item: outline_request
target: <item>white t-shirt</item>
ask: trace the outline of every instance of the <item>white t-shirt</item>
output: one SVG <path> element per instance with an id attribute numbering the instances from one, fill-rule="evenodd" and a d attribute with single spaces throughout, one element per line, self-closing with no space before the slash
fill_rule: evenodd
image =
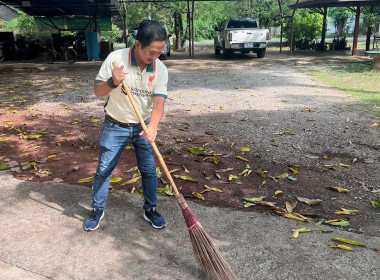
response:
<path id="1" fill-rule="evenodd" d="M 117 50 L 118 51 L 111 52 L 103 63 L 97 76 L 94 82 L 106 82 L 112 75 L 111 69 L 113 69 L 112 63 L 116 62 L 118 66 L 125 65 L 123 70 L 126 74 L 126 82 L 144 121 L 149 118 L 152 111 L 153 97 L 158 96 L 167 98 L 167 88 L 168 74 L 166 66 L 158 59 L 148 65 L 141 71 L 136 62 L 134 55 L 134 47 Z M 139 123 L 137 116 L 127 96 L 121 90 L 121 84 L 116 88 L 111 90 L 107 97 L 106 102 L 104 106 L 106 114 L 118 121 L 124 123 Z"/>

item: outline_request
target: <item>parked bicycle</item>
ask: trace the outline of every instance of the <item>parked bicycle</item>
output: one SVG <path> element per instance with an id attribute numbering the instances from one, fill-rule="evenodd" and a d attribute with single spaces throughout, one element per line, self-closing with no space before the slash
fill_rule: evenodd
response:
<path id="1" fill-rule="evenodd" d="M 71 64 L 77 61 L 77 53 L 72 47 L 65 45 L 61 47 L 61 52 L 57 52 L 53 46 L 45 51 L 44 55 L 44 59 L 47 63 L 51 64 L 55 62 L 58 59 L 62 59 Z"/>

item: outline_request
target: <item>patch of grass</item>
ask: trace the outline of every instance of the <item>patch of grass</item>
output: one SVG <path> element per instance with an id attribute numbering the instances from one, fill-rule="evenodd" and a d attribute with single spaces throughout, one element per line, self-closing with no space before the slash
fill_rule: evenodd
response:
<path id="1" fill-rule="evenodd" d="M 331 66 L 321 66 L 317 68 L 313 68 L 306 72 L 314 77 L 319 81 L 334 88 L 342 91 L 362 102 L 363 102 L 364 106 L 374 111 L 380 117 L 380 71 L 374 68 L 373 67 L 371 62 L 351 62 L 353 63 L 342 64 Z"/>

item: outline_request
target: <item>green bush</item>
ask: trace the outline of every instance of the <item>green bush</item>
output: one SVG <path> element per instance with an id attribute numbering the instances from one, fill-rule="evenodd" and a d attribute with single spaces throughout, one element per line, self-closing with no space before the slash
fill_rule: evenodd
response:
<path id="1" fill-rule="evenodd" d="M 321 34 L 323 22 L 323 16 L 319 14 L 312 12 L 307 11 L 309 10 L 298 10 L 294 17 L 294 35 L 293 33 L 294 41 L 294 48 L 301 50 L 310 49 L 314 47 L 315 41 L 317 37 Z M 285 23 L 284 31 L 287 38 L 290 42 L 291 24 L 291 19 L 289 18 Z"/>
<path id="2" fill-rule="evenodd" d="M 333 41 L 334 46 L 334 50 L 345 50 L 347 45 L 347 41 L 346 37 L 342 37 L 342 38 L 335 39 L 335 37 Z"/>

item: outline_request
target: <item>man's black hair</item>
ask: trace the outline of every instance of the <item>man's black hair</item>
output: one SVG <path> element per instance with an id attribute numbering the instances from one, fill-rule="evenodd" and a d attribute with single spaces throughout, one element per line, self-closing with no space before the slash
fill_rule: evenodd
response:
<path id="1" fill-rule="evenodd" d="M 167 35 L 167 34 L 164 28 L 158 22 L 150 20 L 146 20 L 142 22 L 141 22 L 138 28 L 138 32 L 136 38 L 140 43 L 143 49 L 144 48 L 148 46 L 153 42 L 158 41 L 160 42 L 165 41 L 166 41 Z"/>

